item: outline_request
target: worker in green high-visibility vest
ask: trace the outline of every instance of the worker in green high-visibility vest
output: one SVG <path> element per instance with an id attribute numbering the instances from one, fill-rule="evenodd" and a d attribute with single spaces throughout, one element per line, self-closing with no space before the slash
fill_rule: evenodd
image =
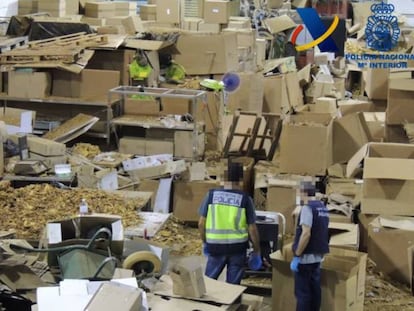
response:
<path id="1" fill-rule="evenodd" d="M 133 61 L 130 63 L 129 68 L 129 73 L 132 85 L 140 85 L 145 84 L 145 82 L 150 75 L 152 71 L 152 67 L 144 53 L 146 52 L 138 52 Z"/>

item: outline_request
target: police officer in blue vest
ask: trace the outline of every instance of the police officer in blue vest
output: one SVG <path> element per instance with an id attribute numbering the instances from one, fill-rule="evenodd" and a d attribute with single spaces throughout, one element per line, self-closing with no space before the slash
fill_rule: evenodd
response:
<path id="1" fill-rule="evenodd" d="M 208 256 L 205 274 L 210 278 L 217 279 L 225 267 L 227 267 L 226 282 L 233 284 L 240 284 L 242 279 L 247 262 L 250 268 L 258 270 L 262 267 L 262 262 L 260 251 L 259 236 L 256 224 L 256 217 L 255 210 L 252 198 L 241 190 L 243 172 L 243 168 L 240 163 L 230 162 L 227 173 L 227 180 L 225 180 L 223 189 L 213 189 L 208 192 L 201 205 L 199 211 L 200 218 L 198 224 L 200 235 L 203 241 L 203 250 L 205 255 Z M 249 236 L 253 246 L 253 252 L 247 261 L 247 250 L 249 247 Z"/>
<path id="2" fill-rule="evenodd" d="M 303 200 L 303 204 L 299 213 L 294 241 L 292 248 L 294 256 L 291 265 L 291 270 L 294 271 L 295 283 L 295 295 L 297 303 L 296 311 L 319 311 L 321 303 L 320 267 L 325 254 L 329 253 L 329 234 L 328 232 L 329 218 L 328 210 L 323 202 L 315 199 L 315 185 L 311 182 L 301 183 L 301 200 Z"/>

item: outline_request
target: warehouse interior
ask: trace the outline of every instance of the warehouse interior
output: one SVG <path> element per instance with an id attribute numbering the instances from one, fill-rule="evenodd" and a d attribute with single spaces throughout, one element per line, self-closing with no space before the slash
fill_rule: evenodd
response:
<path id="1" fill-rule="evenodd" d="M 290 267 L 298 210 L 302 204 L 298 193 L 303 182 L 312 183 L 329 212 L 329 250 L 321 264 L 321 311 L 414 310 L 414 190 L 414 109 L 412 105 L 414 90 L 414 10 L 408 1 L 271 0 L 1 0 L 0 7 L 0 151 L 0 311 L 108 310 L 131 311 L 197 310 L 296 311 L 294 275 Z M 225 282 L 225 272 L 216 280 L 205 276 L 207 256 L 199 230 L 200 207 L 208 192 L 225 186 L 227 169 L 235 163 L 243 169 L 241 189 L 253 199 L 259 233 L 261 265 L 253 270 L 247 261 L 240 285 Z M 249 247 L 246 259 L 254 252 Z"/>

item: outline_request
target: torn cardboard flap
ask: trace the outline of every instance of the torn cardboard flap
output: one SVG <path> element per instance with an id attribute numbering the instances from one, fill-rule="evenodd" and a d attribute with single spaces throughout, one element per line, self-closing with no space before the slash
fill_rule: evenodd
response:
<path id="1" fill-rule="evenodd" d="M 178 174 L 187 170 L 184 160 L 179 160 L 175 161 L 169 161 L 160 165 L 131 170 L 128 172 L 132 178 L 136 179 L 137 178 L 139 179 L 155 177 L 159 177 L 167 175 L 173 175 Z"/>
<path id="2" fill-rule="evenodd" d="M 335 222 L 329 222 L 329 227 L 330 239 L 329 244 L 332 246 L 346 247 L 351 249 L 358 250 L 359 246 L 359 229 L 358 224 L 341 223 Z"/>
<path id="3" fill-rule="evenodd" d="M 410 231 L 414 231 L 414 219 L 405 217 L 398 217 L 394 216 L 386 217 L 380 216 L 378 219 L 378 224 L 383 227 L 389 228 L 400 229 Z"/>
<path id="4" fill-rule="evenodd" d="M 124 42 L 124 46 L 130 48 L 146 50 L 151 51 L 157 51 L 172 45 L 173 43 L 169 41 L 146 40 L 138 39 L 126 39 Z"/>
<path id="5" fill-rule="evenodd" d="M 293 20 L 292 18 L 287 15 L 283 15 L 272 18 L 268 18 L 263 21 L 263 22 L 266 27 L 271 33 L 272 34 L 276 34 L 283 31 L 296 27 L 297 25 Z"/>
<path id="6" fill-rule="evenodd" d="M 355 176 L 355 175 L 359 170 L 361 163 L 364 159 L 368 153 L 369 145 L 369 143 L 360 148 L 349 160 L 346 169 L 346 176 L 347 178 L 351 178 Z"/>
<path id="7" fill-rule="evenodd" d="M 349 161 L 347 165 L 346 173 L 348 178 L 352 177 L 364 159 L 364 178 L 376 178 L 399 179 L 412 180 L 412 176 L 404 172 L 405 169 L 411 172 L 414 161 L 414 146 L 409 144 L 393 143 L 369 143 L 361 147 Z M 392 171 L 390 167 L 385 167 L 381 162 L 388 165 L 394 164 Z M 378 167 L 377 165 L 382 168 L 378 172 L 374 172 L 374 167 Z M 408 166 L 408 168 L 400 164 L 405 162 Z M 383 175 L 381 172 L 385 170 Z"/>
<path id="8" fill-rule="evenodd" d="M 297 70 L 295 59 L 294 57 L 284 57 L 286 58 L 271 59 L 266 61 L 264 65 L 263 73 L 265 74 L 271 72 L 281 73 L 296 72 Z"/>
<path id="9" fill-rule="evenodd" d="M 363 175 L 364 179 L 374 178 L 375 179 L 385 179 L 408 180 L 414 180 L 414 159 L 390 158 L 376 158 L 370 157 L 364 159 L 364 170 Z"/>

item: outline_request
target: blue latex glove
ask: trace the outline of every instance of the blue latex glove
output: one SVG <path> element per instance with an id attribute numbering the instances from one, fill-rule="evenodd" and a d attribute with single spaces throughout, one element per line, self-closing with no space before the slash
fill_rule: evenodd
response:
<path id="1" fill-rule="evenodd" d="M 251 270 L 255 270 L 255 271 L 259 270 L 262 266 L 262 259 L 260 254 L 254 252 L 250 254 L 248 261 L 248 265 Z"/>
<path id="2" fill-rule="evenodd" d="M 208 248 L 206 243 L 203 243 L 203 248 L 202 252 L 203 250 L 203 255 L 207 257 L 209 256 Z"/>
<path id="3" fill-rule="evenodd" d="M 300 257 L 294 256 L 290 264 L 290 268 L 293 272 L 297 272 L 299 271 Z"/>

